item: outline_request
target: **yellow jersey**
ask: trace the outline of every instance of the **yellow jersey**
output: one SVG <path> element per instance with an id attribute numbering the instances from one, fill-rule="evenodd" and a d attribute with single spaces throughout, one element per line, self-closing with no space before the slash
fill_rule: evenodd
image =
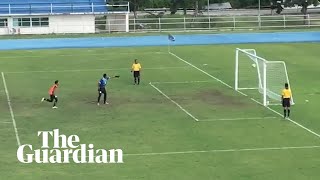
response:
<path id="1" fill-rule="evenodd" d="M 291 98 L 292 94 L 290 89 L 283 89 L 282 92 L 282 97 L 285 98 Z"/>
<path id="2" fill-rule="evenodd" d="M 140 71 L 141 70 L 141 66 L 140 63 L 136 63 L 138 64 L 134 63 L 132 66 L 132 70 L 135 71 Z"/>

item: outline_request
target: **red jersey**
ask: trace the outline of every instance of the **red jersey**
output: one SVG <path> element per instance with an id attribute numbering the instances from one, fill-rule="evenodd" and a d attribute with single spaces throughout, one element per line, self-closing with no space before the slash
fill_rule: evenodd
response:
<path id="1" fill-rule="evenodd" d="M 57 86 L 59 85 L 55 84 L 54 85 L 50 87 L 49 91 L 49 95 L 54 95 L 55 94 L 55 90 L 59 87 Z"/>

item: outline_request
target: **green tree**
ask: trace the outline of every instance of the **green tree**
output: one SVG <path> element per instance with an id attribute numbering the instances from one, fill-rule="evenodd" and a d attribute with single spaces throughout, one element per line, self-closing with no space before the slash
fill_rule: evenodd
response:
<path id="1" fill-rule="evenodd" d="M 281 13 L 283 9 L 282 5 L 284 5 L 280 2 L 282 1 L 276 0 L 272 0 L 271 3 L 271 8 L 272 10 L 276 10 L 277 15 L 278 14 L 282 14 Z"/>
<path id="2" fill-rule="evenodd" d="M 307 14 L 308 6 L 312 4 L 316 6 L 320 3 L 319 2 L 318 0 L 286 0 L 280 5 L 284 5 L 286 7 L 293 7 L 295 3 L 296 4 L 302 7 L 301 9 L 301 13 L 305 15 Z M 280 1 L 278 0 L 271 0 L 271 3 L 274 5 L 270 8 L 274 8 L 277 9 L 277 13 L 280 14 L 282 10 L 282 9 L 279 5 L 281 4 L 277 3 Z"/>
<path id="3" fill-rule="evenodd" d="M 135 19 L 137 16 L 137 11 L 146 7 L 150 4 L 150 0 L 129 0 L 130 11 L 134 12 Z"/>
<path id="4" fill-rule="evenodd" d="M 188 7 L 189 8 L 195 9 L 195 13 L 197 14 L 199 10 L 204 5 L 207 0 L 171 0 L 171 7 L 170 5 L 171 14 L 175 14 L 178 8 L 182 8 L 184 10 L 184 14 L 186 15 Z"/>
<path id="5" fill-rule="evenodd" d="M 189 6 L 190 1 L 193 1 L 191 0 L 172 0 L 171 3 L 171 8 L 170 6 L 171 14 L 175 14 L 177 12 L 178 8 L 183 8 L 184 12 L 185 16 L 186 15 L 187 9 Z"/>
<path id="6" fill-rule="evenodd" d="M 305 19 L 304 23 L 307 24 L 307 14 L 308 6 L 312 4 L 316 6 L 319 4 L 318 0 L 295 0 L 293 1 L 295 4 L 299 4 L 297 5 L 302 6 L 301 13 L 304 14 L 304 19 Z"/>
<path id="7" fill-rule="evenodd" d="M 308 6 L 312 4 L 316 6 L 320 3 L 319 2 L 318 0 L 293 0 L 293 2 L 292 0 L 293 4 L 299 4 L 297 5 L 302 6 L 301 13 L 303 13 L 305 15 L 307 14 Z"/>

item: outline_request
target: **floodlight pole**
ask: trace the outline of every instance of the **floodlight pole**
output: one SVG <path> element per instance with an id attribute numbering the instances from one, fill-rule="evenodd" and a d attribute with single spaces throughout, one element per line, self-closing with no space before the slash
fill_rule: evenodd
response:
<path id="1" fill-rule="evenodd" d="M 261 27 L 261 0 L 259 0 L 258 3 L 258 16 L 259 26 L 259 30 Z"/>
<path id="2" fill-rule="evenodd" d="M 209 16 L 210 16 L 209 11 L 210 0 L 208 0 L 207 3 L 207 9 L 208 13 L 207 11 L 208 15 Z"/>

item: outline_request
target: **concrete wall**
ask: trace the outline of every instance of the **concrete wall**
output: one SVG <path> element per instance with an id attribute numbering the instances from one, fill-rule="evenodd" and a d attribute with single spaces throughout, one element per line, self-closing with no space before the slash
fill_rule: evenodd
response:
<path id="1" fill-rule="evenodd" d="M 0 35 L 14 34 L 13 33 L 13 28 L 16 29 L 16 34 L 20 33 L 21 34 L 44 34 L 57 33 L 55 34 L 62 33 L 95 33 L 95 16 L 93 15 L 56 15 L 54 16 L 38 16 L 41 17 L 49 17 L 49 27 L 14 27 L 13 24 L 13 17 L 8 17 L 8 27 L 6 28 L 0 28 Z M 16 18 L 33 17 L 39 17 L 37 16 L 20 16 Z"/>
<path id="2" fill-rule="evenodd" d="M 61 15 L 59 16 L 50 16 L 49 19 L 49 27 L 51 32 L 54 33 L 95 33 L 95 16 L 93 15 Z"/>
<path id="3" fill-rule="evenodd" d="M 0 35 L 10 34 L 9 33 L 9 29 L 7 28 L 0 28 Z"/>

